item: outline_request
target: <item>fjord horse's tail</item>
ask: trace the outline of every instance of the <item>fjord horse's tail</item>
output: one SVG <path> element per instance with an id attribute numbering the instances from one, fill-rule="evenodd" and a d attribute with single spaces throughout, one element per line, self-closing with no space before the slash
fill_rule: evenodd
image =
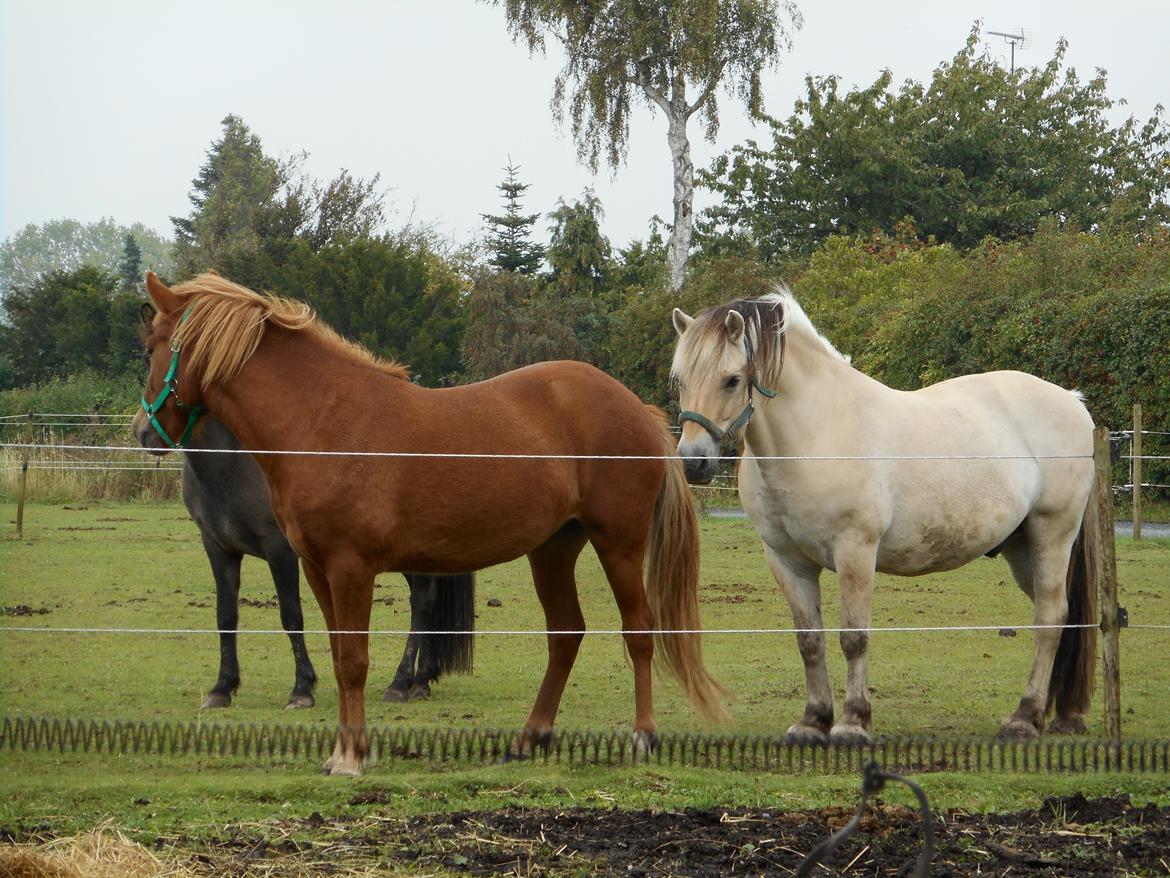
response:
<path id="1" fill-rule="evenodd" d="M 682 462 L 675 452 L 674 442 L 663 419 L 662 427 L 663 447 L 669 457 L 663 482 L 654 510 L 647 553 L 647 593 L 657 631 L 692 631 L 686 634 L 655 634 L 655 655 L 682 685 L 691 701 L 706 719 L 723 722 L 727 717 L 724 701 L 728 694 L 703 666 L 698 599 L 699 546 L 697 521 L 685 479 Z"/>
<path id="2" fill-rule="evenodd" d="M 1067 624 L 1088 626 L 1064 629 L 1056 652 L 1048 696 L 1047 711 L 1055 709 L 1058 718 L 1084 714 L 1089 707 L 1094 691 L 1098 618 L 1097 597 L 1098 587 L 1097 560 L 1099 549 L 1098 514 L 1094 496 L 1090 497 L 1082 522 L 1080 531 L 1072 549 L 1066 580 L 1066 593 L 1068 608 Z"/>

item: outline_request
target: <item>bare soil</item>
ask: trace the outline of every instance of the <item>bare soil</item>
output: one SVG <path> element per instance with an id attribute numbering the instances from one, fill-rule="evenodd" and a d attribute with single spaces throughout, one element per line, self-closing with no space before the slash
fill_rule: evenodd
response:
<path id="1" fill-rule="evenodd" d="M 361 793 L 349 804 L 357 812 L 330 818 L 315 813 L 306 818 L 233 828 L 218 840 L 170 839 L 181 849 L 202 848 L 191 860 L 210 874 L 319 875 L 373 871 L 394 873 L 552 876 L 790 876 L 810 850 L 851 818 L 852 807 L 795 812 L 724 808 L 663 811 L 517 809 L 408 817 L 382 814 L 378 790 Z M 1007 814 L 973 815 L 957 810 L 936 814 L 936 844 L 931 876 L 1097 876 L 1170 874 L 1170 808 L 1133 806 L 1127 797 L 1088 800 L 1079 795 L 1047 799 L 1039 809 Z M 905 876 L 922 850 L 921 823 L 915 809 L 878 802 L 869 809 L 858 833 L 843 843 L 815 873 L 820 875 Z"/>

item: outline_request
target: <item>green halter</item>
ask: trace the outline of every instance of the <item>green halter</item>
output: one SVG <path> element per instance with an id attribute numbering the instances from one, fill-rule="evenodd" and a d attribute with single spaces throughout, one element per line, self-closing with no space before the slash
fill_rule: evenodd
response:
<path id="1" fill-rule="evenodd" d="M 768 398 L 773 398 L 777 395 L 776 391 L 764 388 L 754 377 L 748 387 L 748 395 L 747 404 L 738 417 L 725 429 L 721 429 L 707 417 L 696 411 L 681 411 L 678 421 L 680 427 L 687 421 L 692 421 L 705 429 L 712 437 L 717 445 L 722 445 L 725 440 L 735 435 L 749 424 L 754 413 L 754 407 L 752 399 L 752 392 L 753 388 Z"/>
<path id="2" fill-rule="evenodd" d="M 193 306 L 191 306 L 183 314 L 172 336 L 171 352 L 172 356 L 168 370 L 164 378 L 164 388 L 153 403 L 148 403 L 143 393 L 141 400 L 141 407 L 148 417 L 151 425 L 170 448 L 183 448 L 189 440 L 198 419 L 204 411 L 204 406 L 196 405 L 190 409 L 185 430 L 177 442 L 173 441 L 157 419 L 156 415 L 161 410 L 168 396 L 174 396 L 177 409 L 187 409 L 178 394 L 176 378 L 180 356 L 181 340 L 178 335 L 179 330 L 190 314 Z"/>

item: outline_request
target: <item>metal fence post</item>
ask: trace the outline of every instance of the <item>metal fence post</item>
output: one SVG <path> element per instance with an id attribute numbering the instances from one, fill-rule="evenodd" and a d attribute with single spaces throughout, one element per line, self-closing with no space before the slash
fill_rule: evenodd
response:
<path id="1" fill-rule="evenodd" d="M 1133 537 L 1134 541 L 1140 541 L 1142 534 L 1142 483 L 1143 479 L 1142 466 L 1142 406 L 1140 402 L 1133 405 L 1133 412 L 1132 463 L 1132 517 Z"/>

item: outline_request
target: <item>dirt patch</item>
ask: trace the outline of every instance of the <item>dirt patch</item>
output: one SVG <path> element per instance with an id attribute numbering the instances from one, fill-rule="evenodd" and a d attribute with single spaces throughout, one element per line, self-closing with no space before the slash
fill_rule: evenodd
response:
<path id="1" fill-rule="evenodd" d="M 46 615 L 53 611 L 45 607 L 37 608 L 33 608 L 27 605 L 19 604 L 17 605 L 8 605 L 0 606 L 0 616 L 9 616 L 26 617 L 36 615 Z"/>
<path id="2" fill-rule="evenodd" d="M 518 875 L 560 878 L 599 875 L 650 876 L 790 876 L 811 849 L 852 817 L 851 807 L 794 812 L 734 808 L 686 809 L 681 811 L 569 809 L 522 809 L 401 817 L 383 807 L 393 796 L 373 788 L 351 798 L 348 813 L 331 817 L 315 812 L 306 817 L 232 826 L 216 839 L 185 837 L 160 840 L 171 856 L 202 874 L 293 876 L 405 871 L 423 874 Z M 1007 814 L 973 815 L 957 810 L 936 814 L 936 847 L 930 873 L 934 876 L 1100 876 L 1124 874 L 1166 874 L 1170 869 L 1170 808 L 1136 807 L 1125 797 L 1090 800 L 1076 796 L 1047 799 L 1039 809 Z M 859 832 L 839 847 L 816 874 L 897 877 L 922 851 L 921 823 L 915 809 L 878 802 L 865 815 Z"/>

